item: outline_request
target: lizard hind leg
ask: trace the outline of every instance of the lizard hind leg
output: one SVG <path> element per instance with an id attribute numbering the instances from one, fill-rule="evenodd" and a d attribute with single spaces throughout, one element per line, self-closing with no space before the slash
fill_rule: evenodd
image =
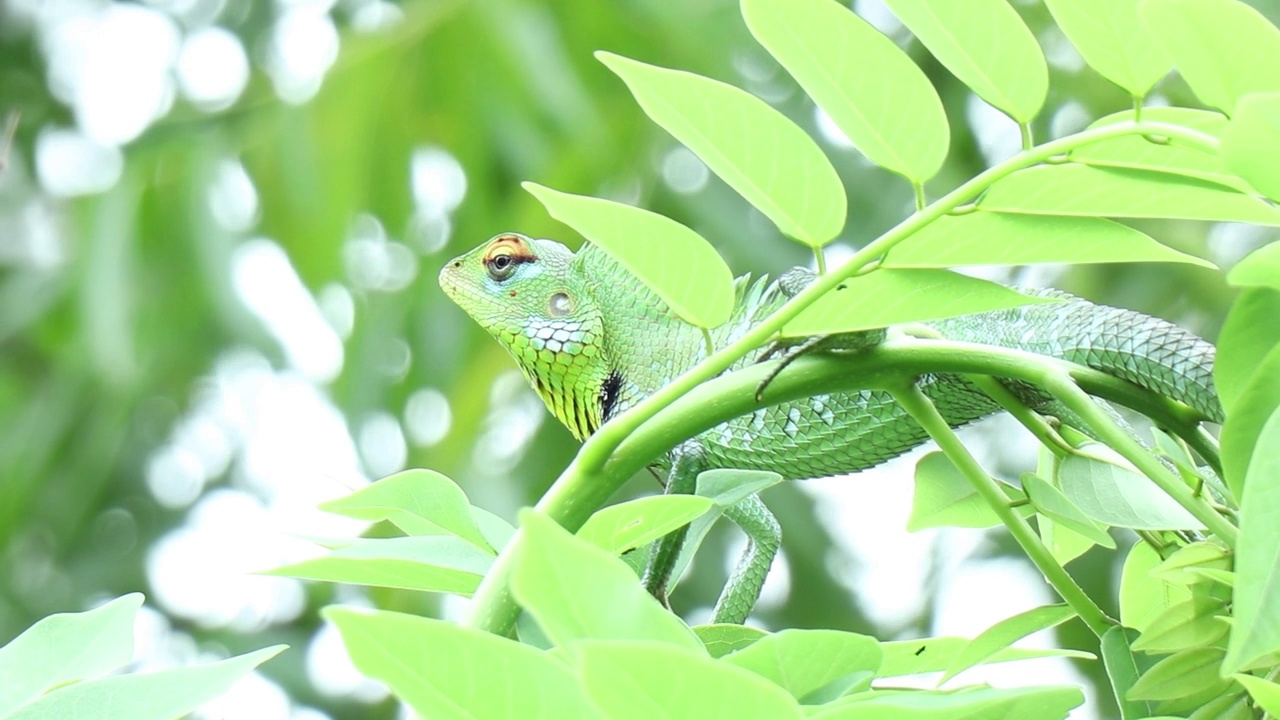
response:
<path id="1" fill-rule="evenodd" d="M 726 509 L 724 514 L 747 534 L 748 544 L 724 588 L 713 612 L 713 623 L 743 624 L 759 599 L 765 581 L 781 544 L 781 529 L 774 515 L 757 495 L 752 495 Z"/>

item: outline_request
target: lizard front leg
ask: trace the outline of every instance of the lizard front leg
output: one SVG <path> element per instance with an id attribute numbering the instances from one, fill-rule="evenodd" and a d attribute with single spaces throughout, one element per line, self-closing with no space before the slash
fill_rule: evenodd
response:
<path id="1" fill-rule="evenodd" d="M 663 537 L 653 544 L 642 578 L 642 582 L 647 591 L 670 609 L 668 598 L 671 577 L 688 533 L 687 525 Z M 694 494 L 698 474 L 706 468 L 705 459 L 694 443 L 686 443 L 672 451 L 672 461 L 664 491 L 669 494 L 675 493 Z"/>

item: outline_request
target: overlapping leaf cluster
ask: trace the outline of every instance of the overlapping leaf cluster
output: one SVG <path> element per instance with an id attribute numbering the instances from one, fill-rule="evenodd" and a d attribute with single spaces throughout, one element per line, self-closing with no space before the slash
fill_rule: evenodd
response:
<path id="1" fill-rule="evenodd" d="M 573 537 L 544 516 L 528 510 L 521 520 L 522 540 L 512 566 L 512 592 L 525 610 L 519 642 L 443 621 L 383 611 L 327 610 L 361 670 L 385 683 L 424 717 L 654 717 L 680 707 L 681 716 L 805 717 L 879 717 L 909 710 L 919 717 L 947 717 L 976 712 L 985 717 L 1021 717 L 1032 708 L 1042 716 L 1062 717 L 1084 699 L 1079 689 L 1066 687 L 1005 689 L 970 687 L 927 693 L 871 687 L 907 675 L 945 671 L 948 677 L 980 664 L 1050 656 L 1093 657 L 1081 652 L 1013 650 L 1007 646 L 1025 635 L 1072 618 L 1070 607 L 1050 606 L 1004 622 L 975 639 L 937 638 L 882 643 L 863 635 L 825 630 L 787 630 L 773 634 L 739 625 L 688 626 L 643 590 L 633 568 L 613 555 L 648 542 L 735 499 L 742 482 L 721 482 L 724 495 L 651 497 L 601 510 Z M 384 481 L 395 488 L 388 494 L 368 489 L 331 508 L 355 516 L 390 519 L 412 536 L 362 541 L 365 571 L 333 557 L 283 571 L 328 579 L 457 593 L 453 572 L 461 569 L 443 543 L 403 553 L 398 539 L 452 539 L 491 553 L 488 542 L 472 533 L 482 517 L 438 475 L 412 470 Z M 416 502 L 424 516 L 382 502 L 445 495 L 453 499 L 430 507 Z"/>
<path id="2" fill-rule="evenodd" d="M 1116 218 L 1170 218 L 1280 225 L 1280 31 L 1239 0 L 1048 0 L 1055 21 L 1091 67 L 1134 97 L 1134 109 L 1099 119 L 1083 132 L 1036 145 L 1031 128 L 1049 90 L 1046 63 L 1030 32 L 1005 0 L 886 0 L 890 8 L 944 67 L 1023 129 L 1023 151 L 929 202 L 928 191 L 947 154 L 950 130 L 937 93 L 919 68 L 886 37 L 831 0 L 742 0 L 743 14 L 751 31 L 867 160 L 902 176 L 916 191 L 917 211 L 837 268 L 825 269 L 822 251 L 848 224 L 845 191 L 825 154 L 807 133 L 758 98 L 718 81 L 605 53 L 599 58 L 626 83 L 644 110 L 789 237 L 813 249 L 822 277 L 740 343 L 720 350 L 660 394 L 600 430 L 554 490 L 549 515 L 525 512 L 520 530 L 469 503 L 449 479 L 423 470 L 395 476 L 328 507 L 356 518 L 391 521 L 405 537 L 365 539 L 278 572 L 300 577 L 478 596 L 474 627 L 386 612 L 329 609 L 360 670 L 383 681 L 425 717 L 708 717 L 1063 717 L 1084 698 L 1076 688 L 909 690 L 893 685 L 898 676 L 943 671 L 943 682 L 973 665 L 1036 654 L 1009 648 L 1020 637 L 1080 616 L 1100 634 L 1101 655 L 1125 720 L 1163 715 L 1241 718 L 1280 713 L 1280 621 L 1280 458 L 1268 449 L 1280 446 L 1280 243 L 1259 249 L 1227 275 L 1242 290 L 1221 333 L 1215 379 L 1227 414 L 1220 445 L 1170 432 L 1147 451 L 1105 419 L 1094 429 L 1102 440 L 1038 430 L 1045 447 L 1039 467 L 993 500 L 989 475 L 951 444 L 919 463 L 912 526 L 1021 527 L 1034 515 L 1034 535 L 1017 537 L 1041 568 L 1061 568 L 1094 545 L 1115 547 L 1114 527 L 1140 535 L 1124 563 L 1118 623 L 1078 596 L 1009 618 L 972 640 L 945 637 L 891 644 L 847 633 L 787 630 L 772 635 L 736 626 L 689 627 L 640 590 L 633 568 L 615 557 L 691 522 L 705 527 L 740 491 L 760 489 L 777 478 L 738 478 L 698 496 L 652 498 L 597 511 L 591 499 L 607 497 L 605 458 L 673 401 L 770 338 L 861 330 L 1024 304 L 1029 297 L 946 269 L 986 263 L 1205 262 L 1170 249 Z M 529 186 L 549 212 L 619 259 L 689 323 L 709 328 L 725 321 L 732 301 L 731 272 L 692 229 L 635 207 Z M 1143 107 L 1146 94 L 1173 68 L 1208 109 Z M 1059 399 L 1081 412 L 1097 410 L 1072 381 L 1045 369 Z M 480 630 L 510 631 L 507 609 L 522 608 L 517 641 Z M 27 661 L 34 652 L 15 643 L 5 650 Z M 50 676 L 32 685 L 36 694 L 61 680 Z M 1072 589 L 1064 570 L 1053 586 Z"/>
<path id="3" fill-rule="evenodd" d="M 1004 0 L 957 3 L 897 0 L 888 5 L 945 67 L 1023 128 L 1024 151 L 927 205 L 925 187 L 946 157 L 949 129 L 936 92 L 913 62 L 856 15 L 828 0 L 743 0 L 743 13 L 752 31 L 867 159 L 899 174 L 916 188 L 918 212 L 823 278 L 742 347 L 774 337 L 851 331 L 1016 305 L 1030 299 L 944 269 L 975 264 L 1162 261 L 1207 263 L 1174 251 L 1113 218 L 1176 218 L 1280 225 L 1277 198 L 1280 95 L 1241 63 L 1234 47 L 1249 47 L 1249 66 L 1280 62 L 1280 32 L 1236 0 L 1161 0 L 1048 4 L 1063 30 L 1092 66 L 1134 96 L 1135 109 L 1100 119 L 1080 134 L 1035 146 L 1030 129 L 1047 93 L 1047 67 L 1033 37 Z M 993 502 L 972 475 L 982 469 L 947 447 L 920 462 L 911 525 L 983 527 L 1035 515 L 1038 536 L 1030 540 L 1060 568 L 1095 545 L 1115 548 L 1111 527 L 1132 529 L 1144 539 L 1130 550 L 1120 596 L 1121 624 L 1099 627 L 1103 657 L 1125 719 L 1197 712 L 1197 716 L 1252 717 L 1259 707 L 1273 709 L 1280 687 L 1269 680 L 1280 646 L 1280 631 L 1266 614 L 1276 601 L 1280 466 L 1262 448 L 1280 440 L 1279 258 L 1271 245 L 1238 265 L 1229 280 L 1246 287 L 1223 333 L 1217 381 L 1228 416 L 1219 459 L 1211 441 L 1193 453 L 1181 436 L 1158 434 L 1157 465 L 1120 438 L 1114 448 L 1068 431 L 1045 446 L 1039 468 Z M 539 515 L 529 515 L 500 575 L 523 610 L 520 638 L 550 653 L 428 619 L 332 612 L 363 670 L 388 682 L 421 712 L 545 701 L 583 716 L 640 717 L 659 710 L 798 717 L 799 703 L 824 704 L 819 716 L 875 717 L 911 708 L 942 717 L 980 708 L 984 717 L 1061 717 L 1080 700 L 1071 690 L 916 692 L 882 689 L 888 647 L 856 636 L 788 631 L 758 639 L 755 631 L 715 626 L 691 631 L 640 591 L 624 565 L 568 536 Z M 749 93 L 707 78 L 603 53 L 600 59 L 626 82 L 644 110 L 790 237 L 820 252 L 847 223 L 844 191 L 824 153 L 804 131 Z M 691 229 L 643 210 L 530 185 L 551 214 L 612 254 L 668 302 L 678 317 L 707 329 L 725 321 L 732 296 L 730 272 Z M 366 541 L 286 572 L 312 577 L 467 593 L 479 586 L 509 528 L 480 532 L 482 517 L 455 497 L 451 513 L 465 523 L 405 521 L 396 502 L 367 518 L 389 518 L 413 537 Z M 689 521 L 706 525 L 733 495 L 664 497 L 613 507 L 587 520 L 580 535 L 612 554 L 638 547 Z M 1014 616 L 972 641 L 941 651 L 935 641 L 922 641 L 915 671 L 944 670 L 943 680 L 1000 652 L 1021 637 L 1097 608 L 1052 606 Z M 1143 97 L 1174 66 L 1206 105 L 1217 110 L 1142 107 Z M 519 669 L 508 696 L 457 681 L 495 666 Z M 720 371 L 744 349 L 731 346 L 692 372 L 691 385 Z M 847 285 L 837 300 L 829 284 Z"/>
<path id="4" fill-rule="evenodd" d="M 144 598 L 131 593 L 89 612 L 49 616 L 0 649 L 0 718 L 7 720 L 39 720 L 45 718 L 133 718 L 139 720 L 165 720 L 184 715 L 225 692 L 234 682 L 286 648 L 279 645 L 212 663 L 144 673 L 109 674 L 127 666 L 133 656 L 134 618 Z"/>

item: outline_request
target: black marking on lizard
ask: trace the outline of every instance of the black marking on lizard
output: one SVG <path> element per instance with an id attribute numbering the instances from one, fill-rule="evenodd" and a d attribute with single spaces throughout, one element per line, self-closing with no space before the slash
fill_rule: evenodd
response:
<path id="1" fill-rule="evenodd" d="M 602 424 L 610 420 L 618 401 L 623 379 L 618 370 L 614 369 L 608 375 L 600 388 L 599 399 L 601 411 L 600 415 Z"/>

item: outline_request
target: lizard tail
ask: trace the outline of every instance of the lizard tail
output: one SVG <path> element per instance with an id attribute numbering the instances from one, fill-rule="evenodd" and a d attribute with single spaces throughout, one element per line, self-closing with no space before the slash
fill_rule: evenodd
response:
<path id="1" fill-rule="evenodd" d="M 962 317 L 937 323 L 937 327 L 946 336 L 954 339 L 985 343 L 1034 352 L 1082 364 L 1179 401 L 1198 411 L 1209 421 L 1222 422 L 1225 416 L 1213 382 L 1214 346 L 1174 324 L 1133 311 L 1095 304 L 1060 291 L 1019 289 L 1029 295 L 1061 298 L 1061 303 L 1029 305 L 1011 309 Z"/>

